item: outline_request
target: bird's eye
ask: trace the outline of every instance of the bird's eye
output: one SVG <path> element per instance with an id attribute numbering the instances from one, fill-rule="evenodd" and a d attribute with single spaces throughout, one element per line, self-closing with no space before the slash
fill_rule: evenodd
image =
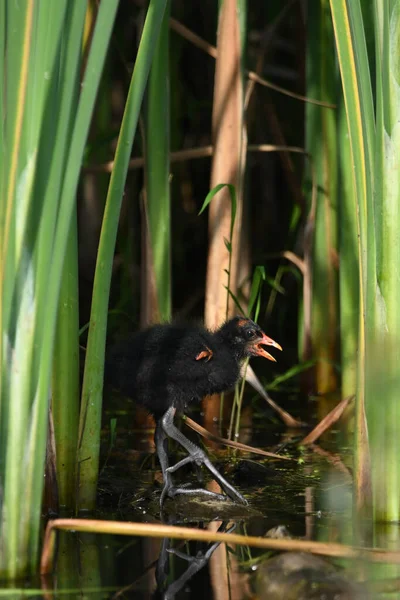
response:
<path id="1" fill-rule="evenodd" d="M 255 336 L 255 331 L 254 329 L 250 329 L 246 331 L 246 335 L 248 339 L 254 338 Z"/>

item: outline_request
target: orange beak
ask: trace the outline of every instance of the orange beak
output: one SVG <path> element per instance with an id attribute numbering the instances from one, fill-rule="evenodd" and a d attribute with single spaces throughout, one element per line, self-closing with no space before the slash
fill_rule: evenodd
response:
<path id="1" fill-rule="evenodd" d="M 259 356 L 266 358 L 276 363 L 276 359 L 262 347 L 263 345 L 272 346 L 282 351 L 282 347 L 276 342 L 265 334 L 263 336 L 259 341 L 254 344 L 253 349 L 253 354 Z"/>

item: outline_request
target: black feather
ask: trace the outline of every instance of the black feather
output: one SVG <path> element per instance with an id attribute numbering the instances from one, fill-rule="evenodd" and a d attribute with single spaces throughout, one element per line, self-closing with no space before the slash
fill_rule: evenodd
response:
<path id="1" fill-rule="evenodd" d="M 148 409 L 156 418 L 164 413 L 171 405 L 183 413 L 189 403 L 201 401 L 205 396 L 226 391 L 234 387 L 240 376 L 240 365 L 242 357 L 237 355 L 232 344 L 227 343 L 226 336 L 221 335 L 221 329 L 213 333 L 200 326 L 173 324 L 163 324 L 154 326 L 133 335 L 113 347 L 107 354 L 105 380 L 110 384 Z M 211 351 L 212 355 L 209 359 L 205 358 L 196 359 L 202 351 Z"/>

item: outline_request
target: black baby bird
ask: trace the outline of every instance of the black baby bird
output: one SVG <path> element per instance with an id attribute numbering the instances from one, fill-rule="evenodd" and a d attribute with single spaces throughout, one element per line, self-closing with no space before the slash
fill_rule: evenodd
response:
<path id="1" fill-rule="evenodd" d="M 240 368 L 246 357 L 262 356 L 270 360 L 275 360 L 262 346 L 268 345 L 280 349 L 280 345 L 270 338 L 250 318 L 236 317 L 224 323 L 217 331 L 212 332 L 200 326 L 181 324 L 158 324 L 136 334 L 113 347 L 108 353 L 106 363 L 106 382 L 110 384 L 145 407 L 154 417 L 156 422 L 155 443 L 163 474 L 164 486 L 161 497 L 161 506 L 167 494 L 171 498 L 178 494 L 204 494 L 215 497 L 221 496 L 205 489 L 193 489 L 185 487 L 175 487 L 172 482 L 171 474 L 187 463 L 204 464 L 232 500 L 245 504 L 246 500 L 216 469 L 203 451 L 181 433 L 173 422 L 176 411 L 183 414 L 191 403 L 200 402 L 205 396 L 231 390 L 240 378 Z M 188 456 L 172 466 L 168 465 L 167 437 L 174 439 L 186 449 Z"/>

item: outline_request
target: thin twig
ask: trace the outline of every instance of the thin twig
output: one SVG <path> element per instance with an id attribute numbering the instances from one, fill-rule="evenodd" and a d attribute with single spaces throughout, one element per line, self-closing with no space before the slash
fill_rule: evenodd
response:
<path id="1" fill-rule="evenodd" d="M 173 30 L 191 43 L 215 59 L 217 56 L 217 48 L 212 45 L 193 32 L 184 25 L 175 19 L 171 18 L 170 21 L 170 27 Z M 288 96 L 305 102 L 332 109 L 336 108 L 336 105 L 313 99 L 307 97 L 290 91 L 282 87 L 272 83 L 263 78 L 253 71 L 245 71 L 249 79 L 250 79 L 263 86 Z"/>
<path id="2" fill-rule="evenodd" d="M 236 449 L 261 455 L 276 459 L 287 460 L 295 460 L 289 457 L 277 454 L 270 452 L 238 442 L 223 438 L 213 434 L 185 415 L 184 422 L 192 429 L 198 433 L 204 438 Z"/>
<path id="3" fill-rule="evenodd" d="M 371 549 L 333 543 L 316 542 L 305 540 L 279 539 L 271 539 L 263 537 L 248 536 L 232 533 L 213 532 L 187 527 L 178 527 L 169 525 L 142 523 L 77 519 L 59 519 L 48 522 L 45 535 L 41 560 L 41 574 L 49 574 L 53 569 L 53 563 L 56 529 L 73 531 L 90 532 L 146 537 L 180 539 L 236 544 L 278 551 L 289 551 L 306 552 L 320 555 L 352 559 L 367 560 L 374 562 L 400 564 L 400 552 L 392 551 L 379 548 Z"/>
<path id="4" fill-rule="evenodd" d="M 279 416 L 283 422 L 287 427 L 296 428 L 304 426 L 304 423 L 295 418 L 273 401 L 264 388 L 250 365 L 248 365 L 245 373 L 246 380 L 264 399 Z"/>
<path id="5" fill-rule="evenodd" d="M 352 395 L 345 398 L 326 415 L 317 425 L 300 443 L 303 445 L 307 445 L 312 444 L 328 429 L 335 423 L 339 420 L 342 415 L 344 411 L 352 400 L 356 397 Z"/>
<path id="6" fill-rule="evenodd" d="M 170 163 L 179 162 L 200 158 L 211 157 L 214 149 L 212 145 L 195 148 L 176 151 L 170 153 Z M 248 151 L 255 152 L 290 152 L 308 155 L 303 148 L 295 146 L 279 146 L 271 144 L 250 144 L 248 147 Z M 106 172 L 111 173 L 114 165 L 114 161 L 108 161 L 108 162 L 95 165 L 89 165 L 83 168 L 85 172 Z M 130 160 L 129 165 L 129 170 L 140 168 L 143 168 L 145 160 L 143 157 L 137 157 Z"/>

